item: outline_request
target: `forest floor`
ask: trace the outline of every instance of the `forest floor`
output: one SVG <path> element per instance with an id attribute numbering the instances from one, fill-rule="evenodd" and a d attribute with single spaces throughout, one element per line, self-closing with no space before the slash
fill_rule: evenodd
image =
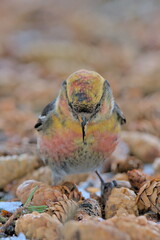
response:
<path id="1" fill-rule="evenodd" d="M 76 1 L 24 0 L 6 0 L 1 2 L 0 15 L 0 156 L 0 225 L 1 229 L 0 238 L 7 239 L 48 239 L 81 240 L 113 238 L 117 240 L 160 239 L 160 139 L 160 79 L 160 28 L 160 2 L 156 0 L 133 0 Z M 111 158 L 110 163 L 105 165 L 102 176 L 105 182 L 112 182 L 109 194 L 104 191 L 97 176 L 93 173 L 77 175 L 65 180 L 69 182 L 56 187 L 51 187 L 51 172 L 49 168 L 43 165 L 37 153 L 36 142 L 36 132 L 34 128 L 37 118 L 44 106 L 57 96 L 62 81 L 73 72 L 81 68 L 92 69 L 99 73 L 109 81 L 116 100 L 127 118 L 127 124 L 123 127 L 119 146 Z M 118 183 L 116 188 L 113 179 Z M 32 181 L 26 183 L 27 179 Z M 21 184 L 21 188 L 16 189 Z"/>

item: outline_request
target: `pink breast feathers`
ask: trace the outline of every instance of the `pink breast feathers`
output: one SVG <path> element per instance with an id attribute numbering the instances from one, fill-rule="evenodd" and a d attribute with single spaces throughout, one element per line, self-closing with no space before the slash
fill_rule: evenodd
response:
<path id="1" fill-rule="evenodd" d="M 95 138 L 95 142 L 93 146 L 93 149 L 94 151 L 103 153 L 106 158 L 114 151 L 118 143 L 118 134 L 113 134 L 109 132 L 102 133 L 98 133 L 98 132 L 94 134 Z"/>
<path id="2" fill-rule="evenodd" d="M 69 157 L 74 153 L 78 146 L 77 146 L 75 141 L 79 136 L 80 135 L 72 131 L 63 131 L 65 132 L 60 132 L 53 136 L 48 136 L 46 135 L 41 137 L 39 141 L 41 152 L 42 154 L 46 154 L 49 157 L 53 159 L 55 160 L 53 161 L 58 161 L 63 158 L 68 157 Z"/>

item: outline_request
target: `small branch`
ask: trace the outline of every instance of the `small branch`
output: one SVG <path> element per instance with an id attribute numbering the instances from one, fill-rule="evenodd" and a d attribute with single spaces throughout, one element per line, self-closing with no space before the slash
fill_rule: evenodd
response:
<path id="1" fill-rule="evenodd" d="M 21 207 L 17 209 L 13 214 L 7 221 L 0 229 L 0 233 L 7 231 L 6 230 L 13 222 L 18 216 L 19 214 L 20 216 L 25 208 L 23 207 Z"/>
<path id="2" fill-rule="evenodd" d="M 0 233 L 5 232 L 7 228 L 11 225 L 16 218 L 18 218 L 19 214 L 20 216 L 25 209 L 26 211 L 29 205 L 32 200 L 33 197 L 35 193 L 38 188 L 38 186 L 36 186 L 30 194 L 26 202 L 23 207 L 18 208 L 7 221 L 0 229 Z"/>

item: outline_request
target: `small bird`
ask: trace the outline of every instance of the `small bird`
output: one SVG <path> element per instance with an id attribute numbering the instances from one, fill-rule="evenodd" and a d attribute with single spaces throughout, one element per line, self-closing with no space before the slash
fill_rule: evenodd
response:
<path id="1" fill-rule="evenodd" d="M 39 117 L 35 127 L 38 132 L 38 137 L 37 139 L 39 152 L 44 162 L 52 168 L 53 178 L 53 184 L 56 184 L 60 181 L 67 175 L 77 173 L 93 171 L 97 170 L 110 155 L 114 150 L 118 142 L 118 138 L 121 126 L 126 120 L 122 112 L 114 100 L 109 82 L 96 72 L 83 69 L 72 73 L 62 84 L 58 97 L 46 106 Z"/>

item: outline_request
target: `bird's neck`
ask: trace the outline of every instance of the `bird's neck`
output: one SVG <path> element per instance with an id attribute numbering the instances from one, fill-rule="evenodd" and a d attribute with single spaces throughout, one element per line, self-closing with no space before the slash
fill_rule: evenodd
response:
<path id="1" fill-rule="evenodd" d="M 56 110 L 59 116 L 61 116 L 69 118 L 73 118 L 72 115 L 70 107 L 68 103 L 68 101 L 65 91 L 61 91 L 57 99 L 56 104 Z"/>

